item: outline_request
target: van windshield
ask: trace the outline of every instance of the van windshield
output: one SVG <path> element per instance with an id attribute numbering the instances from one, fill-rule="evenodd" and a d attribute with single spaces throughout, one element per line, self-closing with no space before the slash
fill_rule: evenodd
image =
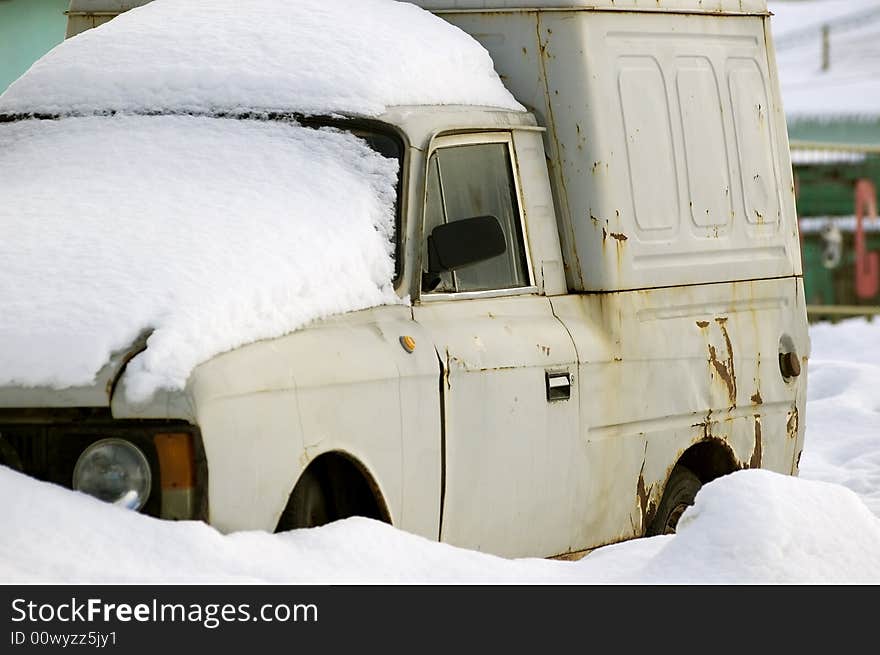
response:
<path id="1" fill-rule="evenodd" d="M 401 260 L 402 256 L 402 241 L 400 237 L 402 226 L 402 211 L 401 198 L 405 148 L 401 137 L 395 133 L 386 125 L 372 121 L 367 124 L 359 121 L 341 121 L 330 119 L 306 119 L 300 118 L 298 122 L 311 127 L 324 127 L 341 129 L 350 133 L 366 142 L 371 149 L 387 158 L 398 161 L 398 167 L 394 213 L 395 215 L 394 243 L 395 283 L 399 278 L 402 272 Z"/>

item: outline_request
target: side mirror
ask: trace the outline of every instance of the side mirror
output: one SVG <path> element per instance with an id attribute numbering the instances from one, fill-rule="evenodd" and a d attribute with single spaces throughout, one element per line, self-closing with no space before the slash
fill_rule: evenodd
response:
<path id="1" fill-rule="evenodd" d="M 506 251 L 506 243 L 503 231 L 497 218 L 493 216 L 481 216 L 448 223 L 436 226 L 427 240 L 428 268 L 426 279 L 434 279 L 441 273 L 484 261 L 502 254 Z"/>

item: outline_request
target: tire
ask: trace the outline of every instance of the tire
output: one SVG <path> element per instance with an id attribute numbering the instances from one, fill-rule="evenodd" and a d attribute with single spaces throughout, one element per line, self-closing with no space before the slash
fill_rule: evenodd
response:
<path id="1" fill-rule="evenodd" d="M 355 516 L 361 516 L 381 521 L 390 522 L 381 509 L 369 484 L 353 462 L 339 457 L 326 456 L 314 462 L 304 471 L 293 490 L 276 527 L 276 532 L 294 529 L 319 527 L 335 521 Z"/>
<path id="2" fill-rule="evenodd" d="M 656 512 L 644 536 L 652 536 L 674 534 L 679 520 L 686 507 L 693 505 L 695 498 L 702 485 L 700 479 L 689 469 L 679 464 L 674 468 Z"/>
<path id="3" fill-rule="evenodd" d="M 331 498 L 327 482 L 323 479 L 322 470 L 309 468 L 304 472 L 293 491 L 289 501 L 279 522 L 277 531 L 299 528 L 309 528 L 321 526 L 334 521 L 336 513 L 331 505 Z"/>

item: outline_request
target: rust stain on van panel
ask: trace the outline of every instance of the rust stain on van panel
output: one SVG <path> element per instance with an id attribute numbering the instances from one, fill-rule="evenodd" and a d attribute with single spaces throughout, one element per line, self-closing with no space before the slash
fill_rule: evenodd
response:
<path id="1" fill-rule="evenodd" d="M 650 495 L 648 490 L 646 489 L 643 476 L 640 473 L 637 486 L 637 497 L 641 518 L 641 526 L 643 531 L 646 530 L 648 525 L 649 525 L 648 514 L 650 503 Z"/>
<path id="2" fill-rule="evenodd" d="M 615 239 L 620 242 L 624 242 L 624 241 L 628 240 L 628 238 L 625 234 L 621 233 L 618 233 L 610 232 L 609 235 L 611 238 Z"/>
<path id="3" fill-rule="evenodd" d="M 646 488 L 644 477 L 644 471 L 647 460 L 647 451 L 648 445 L 646 440 L 642 464 L 639 473 L 636 491 L 636 503 L 641 520 L 641 525 L 639 530 L 632 526 L 635 534 L 644 534 L 646 531 L 656 511 L 656 504 L 650 499 L 654 488 L 653 484 Z"/>
<path id="4" fill-rule="evenodd" d="M 465 364 L 464 368 L 470 371 L 487 372 L 506 371 L 519 369 L 524 367 L 520 365 L 506 365 L 494 367 L 467 368 Z"/>
<path id="5" fill-rule="evenodd" d="M 762 404 L 763 402 L 760 392 L 760 390 L 756 390 L 755 394 L 752 395 L 750 399 L 753 404 L 758 405 Z"/>
<path id="6" fill-rule="evenodd" d="M 786 426 L 787 438 L 796 439 L 799 427 L 799 418 L 798 409 L 795 407 L 788 415 Z"/>
<path id="7" fill-rule="evenodd" d="M 641 532 L 644 533 L 652 521 L 657 508 L 655 503 L 651 498 L 654 485 L 646 488 L 642 472 L 640 472 L 637 485 L 637 500 L 641 518 Z"/>
<path id="8" fill-rule="evenodd" d="M 749 468 L 760 468 L 762 463 L 762 437 L 761 418 L 759 414 L 756 414 L 754 418 L 755 420 L 754 428 L 755 438 L 754 448 L 749 461 Z"/>
<path id="9" fill-rule="evenodd" d="M 713 410 L 709 409 L 703 422 L 694 424 L 690 427 L 697 428 L 702 428 L 702 439 L 708 439 L 713 437 L 712 432 L 712 411 Z"/>
<path id="10" fill-rule="evenodd" d="M 708 347 L 709 351 L 709 362 L 726 386 L 728 393 L 728 397 L 732 407 L 736 407 L 736 386 L 735 377 L 733 376 L 731 362 L 732 358 L 728 357 L 724 362 L 718 358 L 718 354 L 714 346 L 710 344 Z"/>
<path id="11" fill-rule="evenodd" d="M 734 364 L 734 356 L 732 344 L 726 325 L 728 319 L 725 317 L 715 319 L 723 335 L 727 351 L 727 355 L 723 360 L 719 358 L 718 352 L 712 344 L 708 344 L 709 358 L 709 362 L 726 386 L 729 402 L 730 400 L 731 409 L 736 407 L 737 397 L 737 391 L 736 378 Z"/>
<path id="12" fill-rule="evenodd" d="M 704 329 L 708 327 L 710 322 L 706 321 L 697 321 L 696 324 L 699 328 Z"/>

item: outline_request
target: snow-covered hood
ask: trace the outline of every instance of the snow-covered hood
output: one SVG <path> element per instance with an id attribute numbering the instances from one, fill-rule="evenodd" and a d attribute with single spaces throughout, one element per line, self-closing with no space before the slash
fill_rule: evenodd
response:
<path id="1" fill-rule="evenodd" d="M 146 349 L 126 365 L 125 394 L 132 401 L 144 401 L 158 390 L 183 390 L 193 367 L 217 354 L 257 340 L 280 336 L 328 315 L 400 302 L 393 288 L 393 248 L 398 161 L 381 156 L 355 135 L 337 130 L 308 128 L 289 122 L 178 116 L 118 116 L 0 122 L 0 263 L 0 387 L 74 388 L 72 395 L 106 403 L 106 387 L 140 334 L 151 329 Z"/>
<path id="2" fill-rule="evenodd" d="M 130 345 L 112 353 L 107 363 L 96 373 L 92 382 L 58 389 L 47 386 L 0 386 L 0 408 L 28 409 L 33 408 L 47 409 L 64 408 L 101 408 L 110 407 L 113 394 L 127 363 L 134 357 L 145 350 L 147 339 L 152 331 L 148 330 L 141 334 Z M 63 357 L 63 353 L 55 353 L 45 352 L 46 358 Z M 0 348 L 8 349 L 10 344 L 0 344 Z M 169 417 L 167 418 L 187 418 L 187 417 Z"/>

